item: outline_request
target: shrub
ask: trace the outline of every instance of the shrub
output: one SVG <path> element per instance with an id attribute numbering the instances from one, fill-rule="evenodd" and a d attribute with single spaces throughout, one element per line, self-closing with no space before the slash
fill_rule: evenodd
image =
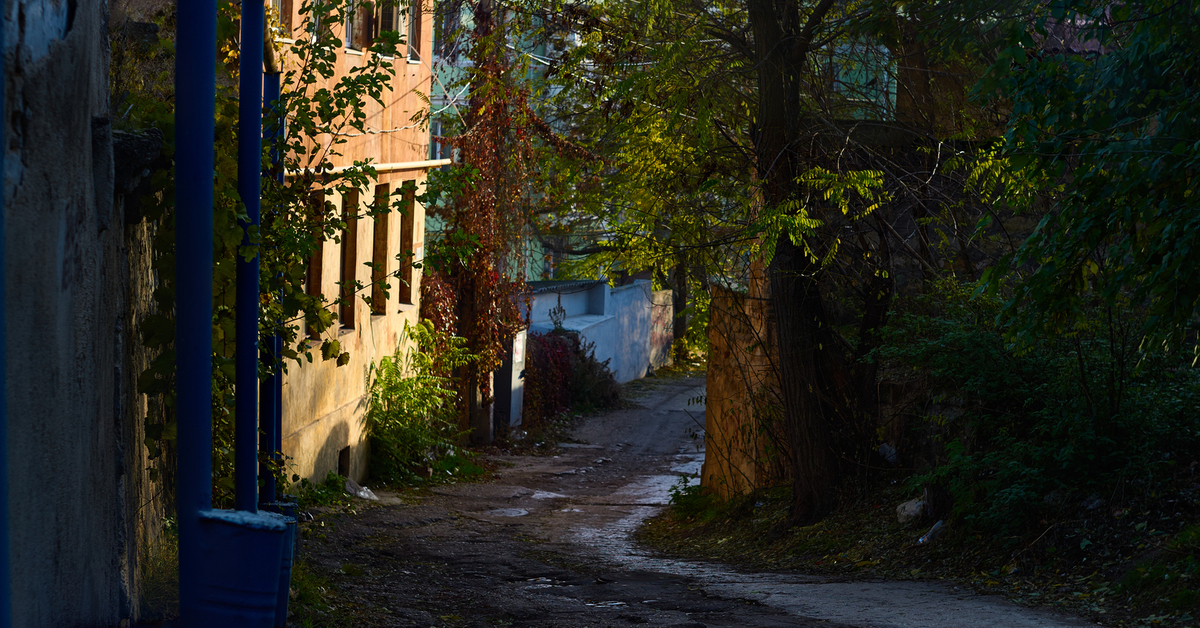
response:
<path id="1" fill-rule="evenodd" d="M 594 354 L 594 343 L 583 342 L 576 332 L 557 329 L 547 334 L 533 333 L 529 335 L 529 355 L 526 365 L 526 380 L 523 419 L 527 429 L 538 429 L 547 421 L 573 407 L 582 411 L 590 411 L 615 407 L 620 403 L 620 387 L 608 367 L 609 360 L 597 361 Z"/>
<path id="2" fill-rule="evenodd" d="M 435 465 L 439 458 L 449 456 L 457 459 L 460 454 L 454 446 L 458 439 L 456 394 L 446 373 L 475 359 L 465 349 L 465 340 L 434 329 L 430 323 L 422 321 L 415 326 L 406 326 L 401 343 L 412 339 L 416 345 L 405 352 L 398 348 L 392 356 L 372 365 L 368 374 L 369 386 L 366 427 L 371 450 L 369 473 L 376 482 L 391 483 L 414 481 L 427 468 L 444 471 L 460 468 L 462 464 Z"/>
<path id="3" fill-rule="evenodd" d="M 535 332 L 529 335 L 525 382 L 523 421 L 526 430 L 536 430 L 555 417 L 570 408 L 571 361 L 570 346 L 565 337 L 559 334 L 543 334 Z"/>
<path id="4" fill-rule="evenodd" d="M 900 450 L 912 460 L 928 449 L 935 465 L 912 478 L 912 486 L 944 486 L 954 498 L 953 516 L 965 524 L 1014 538 L 1046 528 L 1041 522 L 1077 508 L 1092 495 L 1111 499 L 1153 494 L 1170 480 L 1177 460 L 1194 460 L 1200 451 L 1195 407 L 1200 400 L 1200 373 L 1189 365 L 1190 357 L 1139 346 L 1137 309 L 1128 307 L 1118 311 L 1097 308 L 1068 335 L 1046 339 L 1036 347 L 1011 347 L 996 320 L 999 305 L 985 296 L 972 298 L 967 288 L 946 281 L 891 322 L 885 345 L 878 353 L 890 371 L 918 371 L 928 384 L 928 401 L 916 425 L 909 428 L 917 434 Z"/>

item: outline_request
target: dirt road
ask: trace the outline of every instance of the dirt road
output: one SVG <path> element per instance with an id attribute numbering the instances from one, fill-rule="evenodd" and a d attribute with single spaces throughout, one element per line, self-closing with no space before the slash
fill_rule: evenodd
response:
<path id="1" fill-rule="evenodd" d="M 669 487 L 683 474 L 698 471 L 702 458 L 692 436 L 703 419 L 703 406 L 688 402 L 703 395 L 703 379 L 661 380 L 634 402 L 639 406 L 583 420 L 558 456 L 495 456 L 501 468 L 494 483 L 444 487 L 415 503 L 381 491 L 384 504 L 324 525 L 310 523 L 302 558 L 327 574 L 339 590 L 339 614 L 352 609 L 356 626 L 507 626 L 593 628 L 638 625 L 689 627 L 847 626 L 880 628 L 1067 627 L 1092 625 L 1076 618 L 1023 608 L 994 597 L 979 596 L 935 582 L 834 582 L 792 574 L 738 572 L 726 567 L 656 557 L 635 547 L 628 535 L 667 503 Z"/>

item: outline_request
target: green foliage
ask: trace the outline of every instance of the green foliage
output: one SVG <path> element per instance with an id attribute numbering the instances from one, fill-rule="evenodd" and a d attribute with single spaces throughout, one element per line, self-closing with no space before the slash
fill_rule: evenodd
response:
<path id="1" fill-rule="evenodd" d="M 429 477 L 428 468 L 437 476 L 477 475 L 483 471 L 455 447 L 460 435 L 457 426 L 457 395 L 448 374 L 477 359 L 466 350 L 466 340 L 435 330 L 431 324 L 423 321 L 415 326 L 406 326 L 400 345 L 394 354 L 371 366 L 368 375 L 368 399 L 365 420 L 371 450 L 369 474 L 376 481 L 391 484 L 415 482 L 418 477 Z"/>
<path id="2" fill-rule="evenodd" d="M 1098 307 L 1068 336 L 1045 338 L 1036 346 L 1019 350 L 1005 341 L 1005 329 L 995 322 L 1002 303 L 989 297 L 970 298 L 969 288 L 944 281 L 929 295 L 916 300 L 909 311 L 894 317 L 878 355 L 895 373 L 907 370 L 926 379 L 931 400 L 908 443 L 910 452 L 929 452 L 925 460 L 936 465 L 911 480 L 914 487 L 932 484 L 945 486 L 954 497 L 956 518 L 969 525 L 1014 539 L 1035 531 L 1039 521 L 1056 517 L 1065 504 L 1077 505 L 1091 495 L 1113 496 L 1120 489 L 1146 495 L 1161 490 L 1173 475 L 1178 460 L 1200 455 L 1200 432 L 1195 408 L 1200 404 L 1200 373 L 1179 356 L 1137 346 L 1138 310 Z"/>
<path id="3" fill-rule="evenodd" d="M 785 234 L 798 246 L 813 263 L 821 267 L 829 266 L 837 256 L 842 242 L 838 235 L 830 236 L 827 221 L 816 217 L 830 213 L 816 208 L 826 204 L 832 206 L 848 221 L 860 220 L 870 215 L 889 199 L 889 195 L 882 189 L 884 172 L 872 170 L 852 170 L 844 172 L 834 172 L 821 167 L 813 167 L 796 181 L 798 195 L 765 211 L 751 229 L 761 243 L 752 251 L 761 254 L 764 264 L 769 264 L 774 256 L 776 242 Z"/>
<path id="4" fill-rule="evenodd" d="M 381 104 L 395 71 L 388 59 L 400 42 L 399 33 L 383 33 L 360 65 L 333 82 L 341 43 L 333 29 L 312 26 L 345 22 L 349 0 L 304 0 L 299 10 L 312 37 L 299 37 L 289 47 L 282 79 L 282 100 L 264 116 L 264 129 L 269 133 L 286 119 L 288 132 L 274 149 L 281 155 L 281 164 L 271 167 L 266 143 L 263 147 L 264 172 L 278 175 L 280 168 L 295 174 L 279 182 L 274 175 L 262 178 L 262 226 L 248 234 L 251 246 L 243 246 L 245 209 L 236 190 L 238 95 L 236 91 L 239 38 L 238 5 L 225 0 L 218 4 L 218 88 L 215 117 L 213 336 L 214 505 L 227 505 L 232 498 L 233 374 L 236 258 L 260 253 L 261 266 L 260 337 L 282 336 L 285 359 L 313 361 L 313 347 L 301 331 L 302 323 L 320 335 L 319 356 L 343 366 L 349 357 L 334 337 L 330 299 L 304 291 L 305 269 L 320 240 L 335 237 L 355 215 L 345 216 L 325 198 L 326 192 L 366 189 L 376 174 L 368 162 L 334 172 L 333 161 L 350 132 L 363 133 L 367 124 L 365 106 L 370 100 Z M 172 468 L 165 458 L 175 440 L 174 385 L 174 228 L 175 190 L 170 168 L 153 172 L 150 183 L 153 193 L 141 198 L 143 215 L 152 226 L 153 268 L 156 278 L 153 309 L 139 324 L 143 345 L 153 353 L 152 362 L 138 378 L 139 391 L 150 397 L 144 430 L 155 479 Z M 165 8 L 157 18 L 168 38 L 151 47 L 135 47 L 115 37 L 111 89 L 125 112 L 116 125 L 135 130 L 151 127 L 161 130 L 165 140 L 163 155 L 173 155 L 174 134 L 173 77 L 169 70 L 173 57 L 174 11 Z M 372 215 L 398 209 L 405 190 L 394 190 L 394 200 L 370 210 Z M 352 299 L 371 290 L 357 284 L 346 291 Z M 264 365 L 262 376 L 286 366 L 281 362 Z"/>
<path id="5" fill-rule="evenodd" d="M 294 489 L 298 506 L 303 509 L 313 506 L 344 506 L 350 502 L 345 490 L 346 478 L 331 470 L 327 472 L 325 479 L 319 483 L 314 483 L 305 478 L 293 477 L 293 481 L 297 482 Z"/>
<path id="6" fill-rule="evenodd" d="M 692 483 L 694 476 L 681 475 L 679 479 L 669 490 L 669 500 L 672 515 L 679 519 L 684 519 L 706 521 L 713 520 L 721 510 L 722 502 L 716 495 L 698 483 Z"/>
<path id="7" fill-rule="evenodd" d="M 1012 111 L 1005 134 L 1005 153 L 1016 172 L 1048 176 L 1052 184 L 1043 188 L 1051 209 L 1018 252 L 990 275 L 994 287 L 1006 274 L 1006 269 L 1031 269 L 1020 284 L 1016 284 L 1004 311 L 1016 321 L 1013 336 L 1028 344 L 1037 343 L 1042 332 L 1068 330 L 1087 315 L 1088 304 L 1094 297 L 1113 307 L 1123 298 L 1149 308 L 1141 326 L 1150 343 L 1172 348 L 1193 343 L 1200 297 L 1200 213 L 1197 208 L 1200 179 L 1193 174 L 1200 165 L 1200 108 L 1190 87 L 1200 74 L 1200 66 L 1189 52 L 1200 31 L 1200 5 L 1160 0 L 1120 5 L 1094 0 L 1064 0 L 1031 12 L 1033 25 L 1011 24 L 987 76 L 975 87 L 978 96 L 1010 102 Z M 1092 53 L 1045 52 L 1038 42 L 1062 25 L 1076 25 L 1075 47 L 1088 47 Z"/>

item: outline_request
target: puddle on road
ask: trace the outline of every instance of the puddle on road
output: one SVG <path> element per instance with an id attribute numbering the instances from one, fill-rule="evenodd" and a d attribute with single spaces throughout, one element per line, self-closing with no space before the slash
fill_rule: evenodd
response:
<path id="1" fill-rule="evenodd" d="M 645 520 L 658 514 L 669 502 L 671 488 L 679 484 L 686 475 L 685 485 L 695 485 L 699 483 L 699 474 L 705 455 L 701 453 L 678 454 L 669 470 L 677 474 L 647 476 L 617 490 L 611 497 L 611 501 L 637 505 L 628 507 L 628 514 L 620 519 L 601 527 L 584 527 L 573 530 L 574 541 L 583 546 L 591 548 L 630 569 L 658 572 L 690 576 L 703 576 L 707 579 L 721 573 L 735 574 L 718 569 L 713 566 L 657 557 L 633 544 L 631 535 Z"/>
<path id="2" fill-rule="evenodd" d="M 505 508 L 503 509 L 496 509 L 488 511 L 484 514 L 489 516 L 500 517 L 519 517 L 529 515 L 529 510 L 518 508 Z"/>
<path id="3" fill-rule="evenodd" d="M 550 492 L 546 491 L 538 490 L 530 497 L 533 499 L 557 499 L 566 498 L 566 496 L 558 493 Z"/>
<path id="4" fill-rule="evenodd" d="M 611 497 L 612 501 L 651 506 L 665 506 L 669 504 L 670 489 L 682 483 L 690 486 L 699 484 L 699 475 L 703 461 L 704 453 L 692 453 L 676 455 L 676 460 L 670 469 L 675 475 L 660 475 L 643 477 L 638 480 L 615 491 Z"/>

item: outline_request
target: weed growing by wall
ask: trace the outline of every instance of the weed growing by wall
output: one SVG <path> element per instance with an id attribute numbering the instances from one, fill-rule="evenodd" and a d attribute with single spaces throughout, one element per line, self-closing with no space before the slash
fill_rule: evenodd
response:
<path id="1" fill-rule="evenodd" d="M 476 359 L 466 348 L 466 340 L 436 330 L 431 323 L 423 321 L 414 326 L 407 326 L 400 342 L 400 347 L 416 345 L 405 352 L 398 348 L 394 354 L 371 366 L 368 376 L 368 404 L 365 418 L 370 448 L 369 474 L 374 481 L 391 484 L 412 482 L 419 477 L 428 477 L 439 471 L 451 474 L 462 471 L 467 462 L 455 446 L 461 434 L 457 422 L 457 393 L 448 374 Z"/>

